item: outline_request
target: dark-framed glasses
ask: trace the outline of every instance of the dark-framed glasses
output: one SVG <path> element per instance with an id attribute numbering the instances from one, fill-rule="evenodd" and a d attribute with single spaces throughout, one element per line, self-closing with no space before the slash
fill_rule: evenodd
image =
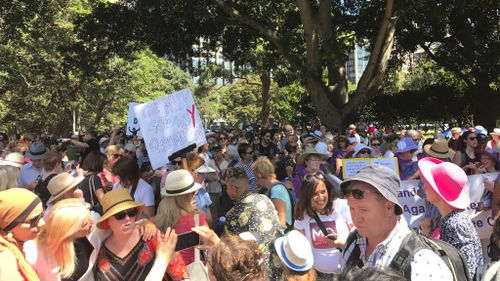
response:
<path id="1" fill-rule="evenodd" d="M 127 215 L 130 219 L 131 218 L 135 217 L 138 213 L 138 209 L 137 208 L 133 208 L 131 209 L 125 210 L 113 215 L 117 220 L 123 220 Z"/>

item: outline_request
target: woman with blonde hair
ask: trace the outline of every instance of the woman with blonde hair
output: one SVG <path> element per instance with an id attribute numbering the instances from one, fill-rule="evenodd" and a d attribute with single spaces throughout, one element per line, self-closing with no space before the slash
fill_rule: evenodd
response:
<path id="1" fill-rule="evenodd" d="M 37 273 L 41 281 L 46 281 L 59 280 L 71 276 L 74 271 L 76 262 L 74 246 L 73 242 L 78 237 L 89 234 L 92 228 L 93 221 L 90 216 L 90 212 L 88 204 L 79 199 L 65 199 L 55 204 L 45 218 L 45 225 L 36 239 L 29 241 L 24 244 L 24 250 L 26 259 Z"/>
<path id="2" fill-rule="evenodd" d="M 192 174 L 186 170 L 176 170 L 169 173 L 166 178 L 164 185 L 161 186 L 161 191 L 162 199 L 158 207 L 157 213 L 153 221 L 160 231 L 164 232 L 168 227 L 175 229 L 177 235 L 191 231 L 191 228 L 200 225 L 206 225 L 205 217 L 196 207 L 195 192 L 202 187 L 200 184 L 194 181 Z M 194 248 L 188 248 L 180 252 L 186 264 L 191 264 L 194 260 Z"/>
<path id="3" fill-rule="evenodd" d="M 108 191 L 112 189 L 113 185 L 118 183 L 120 181 L 119 177 L 113 174 L 112 170 L 116 162 L 122 157 L 123 157 L 124 151 L 120 146 L 114 145 L 109 145 L 105 150 L 105 158 L 104 167 L 101 173 L 98 174 L 101 181 L 103 187 Z"/>
<path id="4" fill-rule="evenodd" d="M 1 166 L 0 167 L 0 191 L 19 186 L 18 185 L 19 169 L 19 168 L 7 165 L 3 165 Z"/>

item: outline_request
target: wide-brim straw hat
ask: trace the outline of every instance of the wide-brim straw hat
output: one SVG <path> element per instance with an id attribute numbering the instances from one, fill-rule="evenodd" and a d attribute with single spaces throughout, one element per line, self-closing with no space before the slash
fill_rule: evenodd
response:
<path id="1" fill-rule="evenodd" d="M 450 158 L 454 155 L 454 151 L 450 148 L 449 149 L 448 143 L 446 140 L 442 139 L 437 139 L 439 140 L 436 140 L 431 144 L 424 146 L 424 150 L 426 154 L 432 157 L 444 159 L 446 158 Z"/>
<path id="2" fill-rule="evenodd" d="M 430 186 L 440 199 L 450 206 L 456 209 L 466 209 L 470 202 L 469 191 L 467 185 L 467 176 L 461 167 L 449 162 L 444 162 L 438 159 L 430 157 L 422 158 L 418 163 L 418 166 L 420 174 L 423 180 Z"/>
<path id="3" fill-rule="evenodd" d="M 314 259 L 311 247 L 309 242 L 303 234 L 296 230 L 291 230 L 287 235 L 277 238 L 274 243 L 275 250 L 283 264 L 290 269 L 297 272 L 303 272 L 307 271 L 311 269 L 314 263 Z"/>
<path id="4" fill-rule="evenodd" d="M 176 170 L 169 173 L 166 177 L 164 185 L 161 188 L 160 192 L 162 196 L 169 196 L 169 197 L 182 195 L 187 194 L 194 192 L 202 187 L 199 183 L 195 182 L 191 173 L 187 170 L 179 169 L 181 170 Z"/>
<path id="5" fill-rule="evenodd" d="M 310 147 L 306 147 L 306 148 L 303 154 L 298 157 L 297 162 L 299 164 L 300 164 L 304 165 L 305 159 L 310 155 L 315 155 L 319 156 L 322 160 L 325 160 L 327 155 L 319 152 L 314 148 Z"/>
<path id="6" fill-rule="evenodd" d="M 45 147 L 43 143 L 33 143 L 30 148 L 26 153 L 26 155 L 29 159 L 34 160 L 40 160 L 45 158 L 50 151 L 49 149 Z"/>
<path id="7" fill-rule="evenodd" d="M 68 173 L 64 172 L 57 175 L 50 180 L 47 186 L 48 191 L 50 192 L 51 196 L 47 202 L 47 204 L 51 204 L 55 200 L 62 196 L 68 191 L 79 184 L 84 178 L 81 174 L 75 177 L 72 176 Z"/>
<path id="8" fill-rule="evenodd" d="M 100 219 L 97 223 L 98 228 L 102 228 L 102 223 L 112 216 L 125 210 L 135 208 L 139 208 L 139 215 L 144 207 L 144 204 L 139 202 L 135 202 L 132 198 L 128 190 L 123 188 L 118 188 L 105 193 L 101 201 L 104 213 Z"/>

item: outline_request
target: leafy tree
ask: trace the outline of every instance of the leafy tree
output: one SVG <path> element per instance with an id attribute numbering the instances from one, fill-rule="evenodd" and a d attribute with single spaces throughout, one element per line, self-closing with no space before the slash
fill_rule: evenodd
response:
<path id="1" fill-rule="evenodd" d="M 494 126 L 499 117 L 500 93 L 498 89 L 500 73 L 500 2 L 492 0 L 475 0 L 429 1 L 425 0 L 408 2 L 406 14 L 398 26 L 398 48 L 403 51 L 413 51 L 418 47 L 422 48 L 428 56 L 440 66 L 451 72 L 466 85 L 467 99 L 471 106 L 475 122 L 490 128 Z"/>

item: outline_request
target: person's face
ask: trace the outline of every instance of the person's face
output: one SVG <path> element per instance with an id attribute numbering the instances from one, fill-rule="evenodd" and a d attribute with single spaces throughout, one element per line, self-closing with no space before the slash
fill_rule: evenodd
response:
<path id="1" fill-rule="evenodd" d="M 500 136 L 499 135 L 491 134 L 491 138 L 496 142 L 498 142 L 500 140 Z"/>
<path id="2" fill-rule="evenodd" d="M 90 133 L 86 133 L 83 137 L 83 142 L 86 142 L 92 139 L 92 135 Z"/>
<path id="3" fill-rule="evenodd" d="M 11 232 L 15 240 L 22 242 L 35 239 L 37 236 L 41 228 L 45 223 L 42 217 L 43 207 L 41 203 L 27 216 L 24 222 L 20 223 L 11 230 Z"/>
<path id="4" fill-rule="evenodd" d="M 227 191 L 228 195 L 231 200 L 236 200 L 240 198 L 247 189 L 246 187 L 241 186 L 241 182 L 237 181 L 233 179 L 227 179 L 226 182 Z"/>
<path id="5" fill-rule="evenodd" d="M 32 162 L 33 166 L 37 169 L 42 169 L 42 160 L 40 159 L 36 160 L 32 160 Z"/>
<path id="6" fill-rule="evenodd" d="M 116 162 L 123 156 L 121 153 L 115 153 L 107 155 L 107 162 L 109 168 L 113 167 Z"/>
<path id="7" fill-rule="evenodd" d="M 311 201 L 311 206 L 314 211 L 319 212 L 323 210 L 326 206 L 328 201 L 328 192 L 325 184 L 323 181 L 319 181 L 312 196 Z"/>
<path id="8" fill-rule="evenodd" d="M 246 152 L 243 156 L 244 160 L 247 161 L 247 162 L 252 160 L 253 158 L 253 149 L 252 147 L 248 147 Z"/>
<path id="9" fill-rule="evenodd" d="M 398 154 L 398 157 L 399 159 L 408 161 L 412 159 L 413 157 L 414 150 L 410 150 L 412 151 L 403 152 Z"/>
<path id="10" fill-rule="evenodd" d="M 478 142 L 477 137 L 475 134 L 472 134 L 468 135 L 465 141 L 468 147 L 469 146 L 475 148 L 478 146 Z"/>
<path id="11" fill-rule="evenodd" d="M 217 159 L 221 159 L 223 156 L 222 150 L 220 149 L 216 149 L 212 151 L 213 155 L 214 158 Z"/>
<path id="12" fill-rule="evenodd" d="M 480 162 L 485 168 L 489 168 L 493 166 L 494 165 L 494 161 L 489 157 L 485 155 L 482 155 L 480 158 Z"/>
<path id="13" fill-rule="evenodd" d="M 380 145 L 381 145 L 380 141 L 376 140 L 377 141 L 372 141 L 371 147 L 376 150 L 380 150 Z"/>
<path id="14" fill-rule="evenodd" d="M 347 143 L 345 139 L 340 139 L 338 143 L 338 146 L 341 148 L 345 148 L 347 147 Z"/>
<path id="15" fill-rule="evenodd" d="M 371 154 L 371 152 L 368 148 L 364 148 L 362 149 L 356 154 L 356 158 L 369 158 Z"/>
<path id="16" fill-rule="evenodd" d="M 320 157 L 315 155 L 310 155 L 306 161 L 305 160 L 306 167 L 309 171 L 314 172 L 318 171 L 320 168 L 321 162 L 322 162 Z"/>
<path id="17" fill-rule="evenodd" d="M 112 232 L 116 234 L 128 234 L 132 233 L 135 229 L 135 224 L 136 218 L 138 214 L 138 208 L 130 208 L 132 209 L 127 209 L 116 214 L 110 217 L 109 218 L 109 225 Z"/>
<path id="18" fill-rule="evenodd" d="M 198 207 L 196 205 L 195 192 L 193 192 L 188 194 L 189 200 L 190 203 L 192 208 L 195 209 Z"/>
<path id="19" fill-rule="evenodd" d="M 270 142 L 271 140 L 271 135 L 270 133 L 266 133 L 263 138 L 262 140 L 264 144 L 265 142 L 266 144 Z"/>
<path id="20" fill-rule="evenodd" d="M 460 131 L 456 131 L 452 133 L 452 136 L 454 139 L 458 139 L 460 136 L 461 131 L 460 133 Z"/>
<path id="21" fill-rule="evenodd" d="M 424 182 L 424 185 L 422 187 L 425 193 L 426 200 L 431 203 L 435 205 L 438 201 L 439 203 L 439 199 L 434 191 L 431 186 L 430 187 L 426 181 L 422 181 Z"/>
<path id="22" fill-rule="evenodd" d="M 293 135 L 294 133 L 294 131 L 292 127 L 287 127 L 285 130 L 285 135 L 288 136 Z"/>
<path id="23" fill-rule="evenodd" d="M 347 198 L 348 203 L 353 222 L 359 233 L 363 236 L 369 239 L 372 237 L 379 237 L 381 234 L 386 233 L 389 226 L 386 220 L 394 215 L 394 205 L 390 202 L 382 198 L 372 186 L 366 183 L 353 181 L 348 187 Z M 363 195 L 359 196 L 360 192 Z"/>
<path id="24" fill-rule="evenodd" d="M 80 238 L 89 235 L 92 230 L 92 225 L 93 227 L 94 222 L 91 216 L 90 215 L 90 210 L 89 212 L 87 209 L 86 214 L 87 212 L 86 219 L 83 220 L 82 225 L 80 229 L 76 234 L 75 232 L 75 238 Z"/>
<path id="25" fill-rule="evenodd" d="M 219 138 L 219 143 L 222 145 L 227 144 L 228 140 L 226 136 L 225 135 L 221 135 Z"/>

